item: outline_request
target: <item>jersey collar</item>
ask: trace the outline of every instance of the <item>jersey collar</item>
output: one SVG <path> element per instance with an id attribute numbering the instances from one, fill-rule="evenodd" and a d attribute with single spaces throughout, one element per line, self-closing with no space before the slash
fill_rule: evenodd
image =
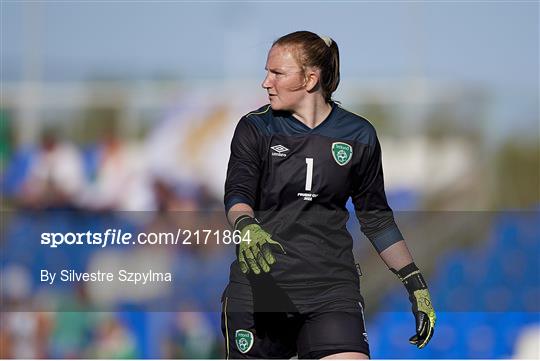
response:
<path id="1" fill-rule="evenodd" d="M 292 126 L 298 131 L 302 133 L 316 133 L 322 129 L 328 126 L 331 121 L 334 117 L 334 114 L 338 105 L 334 102 L 331 102 L 332 109 L 326 118 L 319 124 L 316 127 L 312 128 L 309 127 L 299 120 L 292 115 L 291 113 L 287 113 L 286 119 L 292 122 Z"/>

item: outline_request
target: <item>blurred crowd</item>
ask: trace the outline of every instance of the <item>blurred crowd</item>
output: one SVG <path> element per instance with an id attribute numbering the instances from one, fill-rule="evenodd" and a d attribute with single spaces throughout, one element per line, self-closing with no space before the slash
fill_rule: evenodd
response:
<path id="1" fill-rule="evenodd" d="M 174 170 L 169 173 L 153 171 L 145 158 L 144 147 L 139 143 L 129 144 L 121 139 L 114 131 L 109 131 L 103 136 L 98 144 L 80 148 L 69 142 L 61 139 L 53 130 L 47 130 L 42 135 L 38 146 L 34 149 L 27 149 L 16 152 L 4 171 L 3 184 L 4 196 L 10 200 L 14 206 L 30 209 L 82 209 L 92 211 L 172 211 L 206 209 L 222 209 L 221 201 L 202 184 L 184 182 L 173 178 Z"/>
<path id="2" fill-rule="evenodd" d="M 175 231 L 189 219 L 192 224 L 200 224 L 200 212 L 206 212 L 208 221 L 223 213 L 221 200 L 203 184 L 182 181 L 163 171 L 155 172 L 148 167 L 142 143 L 128 143 L 113 131 L 107 132 L 96 145 L 80 146 L 65 140 L 55 130 L 44 131 L 35 147 L 6 150 L 7 160 L 2 170 L 3 218 L 0 262 L 2 309 L 0 324 L 0 358 L 215 358 L 223 355 L 219 321 L 219 303 L 221 292 L 227 280 L 226 272 L 232 251 L 230 247 L 156 247 L 129 247 L 121 252 L 91 248 L 74 248 L 55 252 L 39 246 L 39 234 L 44 231 L 70 231 L 103 230 L 109 228 L 150 232 Z M 48 288 L 39 283 L 39 270 L 45 265 L 54 270 L 65 268 L 87 271 L 112 264 L 116 267 L 162 270 L 172 272 L 176 281 L 169 287 L 126 288 L 80 283 L 78 287 Z M 224 227 L 220 219 L 205 227 Z M 160 302 L 171 302 L 171 297 L 180 304 L 161 306 Z M 203 279 L 206 286 L 196 286 Z"/>
<path id="3" fill-rule="evenodd" d="M 0 331 L 0 358 L 5 359 L 27 359 L 42 358 L 73 359 L 81 358 L 114 359 L 152 358 L 179 359 L 209 359 L 222 358 L 223 352 L 221 336 L 216 335 L 215 326 L 207 314 L 199 312 L 155 313 L 133 312 L 64 312 L 3 312 L 0 317 L 2 325 Z M 149 332 L 156 332 L 157 336 L 151 337 Z"/>

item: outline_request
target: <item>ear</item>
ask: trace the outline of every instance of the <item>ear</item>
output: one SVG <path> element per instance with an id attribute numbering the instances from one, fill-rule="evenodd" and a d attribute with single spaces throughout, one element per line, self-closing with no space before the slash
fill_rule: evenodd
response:
<path id="1" fill-rule="evenodd" d="M 307 68 L 305 72 L 305 85 L 306 89 L 308 92 L 313 90 L 317 85 L 319 81 L 320 75 L 320 70 L 315 68 Z"/>

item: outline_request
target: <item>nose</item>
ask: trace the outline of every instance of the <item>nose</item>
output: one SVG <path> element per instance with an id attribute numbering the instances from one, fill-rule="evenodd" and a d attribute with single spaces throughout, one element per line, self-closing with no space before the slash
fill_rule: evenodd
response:
<path id="1" fill-rule="evenodd" d="M 271 87 L 270 76 L 269 72 L 268 71 L 261 85 L 264 89 L 267 89 Z"/>

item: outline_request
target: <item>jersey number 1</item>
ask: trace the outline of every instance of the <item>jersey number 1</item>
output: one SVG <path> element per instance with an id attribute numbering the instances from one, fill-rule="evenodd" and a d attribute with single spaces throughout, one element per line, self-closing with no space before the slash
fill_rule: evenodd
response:
<path id="1" fill-rule="evenodd" d="M 306 170 L 306 176 L 305 191 L 311 191 L 312 187 L 313 167 L 313 158 L 306 158 L 307 169 Z"/>

